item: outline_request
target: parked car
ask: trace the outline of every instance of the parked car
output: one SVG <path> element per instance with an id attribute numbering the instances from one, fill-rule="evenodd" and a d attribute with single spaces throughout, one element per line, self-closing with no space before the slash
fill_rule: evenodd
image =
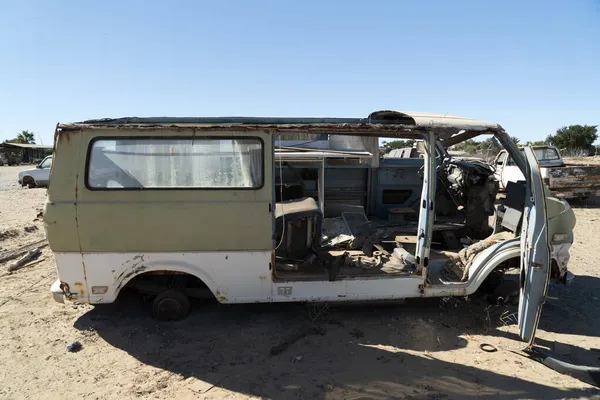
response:
<path id="1" fill-rule="evenodd" d="M 18 173 L 18 183 L 22 186 L 26 186 L 30 188 L 41 187 L 47 187 L 49 183 L 50 177 L 50 173 L 52 164 L 53 156 L 51 155 L 45 158 L 37 165 L 35 169 L 31 169 L 22 171 Z"/>
<path id="2" fill-rule="evenodd" d="M 570 165 L 565 163 L 558 149 L 553 146 L 534 146 L 533 150 L 538 161 L 543 182 L 551 191 L 554 197 L 565 199 L 585 199 L 592 196 L 600 195 L 600 165 Z M 508 182 L 516 182 L 526 180 L 523 174 L 510 155 L 503 149 L 497 156 L 493 164 L 496 170 L 495 174 L 502 190 L 507 187 Z"/>
<path id="3" fill-rule="evenodd" d="M 521 153 L 500 125 L 474 119 L 437 114 L 377 111 L 364 118 L 140 118 L 106 119 L 58 125 L 56 140 L 57 155 L 51 173 L 57 177 L 50 186 L 43 214 L 48 241 L 56 260 L 58 278 L 49 289 L 57 302 L 112 303 L 125 287 L 154 295 L 152 314 L 159 319 L 183 318 L 190 311 L 189 297 L 209 295 L 221 303 L 336 302 L 458 296 L 465 297 L 493 282 L 512 266 L 521 270 L 518 320 L 522 339 L 532 343 L 550 279 L 565 283 L 575 217 L 568 203 L 552 197 L 545 189 L 533 150 L 528 147 Z M 382 159 L 372 152 L 280 146 L 278 136 L 289 132 L 371 139 L 380 137 L 423 140 L 423 158 Z M 494 205 L 499 186 L 491 167 L 483 162 L 454 159 L 443 149 L 480 135 L 493 135 L 506 149 L 528 180 L 508 186 L 501 215 Z"/>

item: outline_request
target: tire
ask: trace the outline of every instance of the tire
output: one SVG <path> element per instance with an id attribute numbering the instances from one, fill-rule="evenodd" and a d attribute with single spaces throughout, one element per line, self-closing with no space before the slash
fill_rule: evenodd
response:
<path id="1" fill-rule="evenodd" d="M 34 179 L 28 176 L 27 176 L 23 178 L 23 186 L 27 185 L 27 187 L 31 189 L 36 187 L 36 185 Z"/>
<path id="2" fill-rule="evenodd" d="M 191 307 L 189 299 L 185 294 L 178 291 L 170 290 L 159 293 L 154 300 L 152 307 L 152 315 L 155 319 L 163 321 L 172 321 L 184 319 L 189 314 Z"/>
<path id="3" fill-rule="evenodd" d="M 496 269 L 490 272 L 490 273 L 482 283 L 480 287 L 480 290 L 485 293 L 491 293 L 495 291 L 497 287 L 501 285 L 504 281 L 504 271 L 500 269 Z"/>

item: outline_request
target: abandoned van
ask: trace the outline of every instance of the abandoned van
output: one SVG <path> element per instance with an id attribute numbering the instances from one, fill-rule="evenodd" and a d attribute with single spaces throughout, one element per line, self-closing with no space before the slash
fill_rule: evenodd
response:
<path id="1" fill-rule="evenodd" d="M 44 215 L 47 236 L 56 260 L 58 279 L 50 288 L 55 300 L 96 304 L 113 302 L 126 286 L 154 296 L 152 313 L 159 319 L 183 318 L 190 309 L 189 297 L 213 296 L 222 303 L 359 301 L 470 295 L 479 289 L 498 288 L 507 269 L 520 270 L 519 319 L 521 338 L 532 342 L 550 279 L 566 283 L 569 249 L 573 241 L 574 214 L 567 203 L 550 196 L 541 179 L 534 151 L 519 151 L 500 125 L 473 119 L 436 114 L 378 111 L 365 118 L 136 118 L 107 119 L 57 125 L 51 179 Z M 498 185 L 493 167 L 481 161 L 451 158 L 446 149 L 454 144 L 483 135 L 493 135 L 511 155 L 527 179 L 507 186 L 505 198 L 497 202 Z M 416 140 L 416 157 L 379 158 L 379 138 Z"/>

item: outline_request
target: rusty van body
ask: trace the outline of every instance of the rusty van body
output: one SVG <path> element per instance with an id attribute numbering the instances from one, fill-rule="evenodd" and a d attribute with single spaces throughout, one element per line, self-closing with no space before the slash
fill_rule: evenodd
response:
<path id="1" fill-rule="evenodd" d="M 329 302 L 399 299 L 421 297 L 464 296 L 474 293 L 493 275 L 513 267 L 521 270 L 519 320 L 523 340 L 533 340 L 549 280 L 565 281 L 575 218 L 567 203 L 552 197 L 545 187 L 532 149 L 518 150 L 500 125 L 468 118 L 425 113 L 378 111 L 365 118 L 120 118 L 58 124 L 51 177 L 44 217 L 49 243 L 55 255 L 59 279 L 50 288 L 55 299 L 99 304 L 113 302 L 126 286 L 156 295 L 152 310 L 158 318 L 182 318 L 189 310 L 188 297 L 208 294 L 223 303 L 288 302 L 292 301 Z M 504 203 L 496 204 L 498 183 L 491 168 L 476 161 L 455 160 L 444 150 L 453 144 L 482 135 L 492 135 L 503 145 L 527 179 L 522 184 L 509 185 Z M 406 138 L 419 140 L 420 158 L 382 159 L 378 153 L 378 138 Z"/>

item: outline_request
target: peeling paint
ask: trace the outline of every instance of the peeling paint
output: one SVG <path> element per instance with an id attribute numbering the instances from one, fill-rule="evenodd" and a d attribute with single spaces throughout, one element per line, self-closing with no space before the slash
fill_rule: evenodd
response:
<path id="1" fill-rule="evenodd" d="M 130 273 L 131 270 L 137 270 L 145 260 L 145 256 L 143 254 L 139 254 L 121 264 L 124 268 L 122 272 L 118 275 L 114 277 L 114 281 L 121 281 L 121 282 L 129 276 L 131 276 Z M 113 272 L 114 274 L 114 269 Z"/>
<path id="2" fill-rule="evenodd" d="M 136 266 L 127 271 L 124 271 L 119 277 L 120 282 L 119 283 L 116 289 L 117 291 L 121 289 L 122 285 L 131 277 L 141 273 L 147 269 L 144 265 L 136 265 Z"/>

